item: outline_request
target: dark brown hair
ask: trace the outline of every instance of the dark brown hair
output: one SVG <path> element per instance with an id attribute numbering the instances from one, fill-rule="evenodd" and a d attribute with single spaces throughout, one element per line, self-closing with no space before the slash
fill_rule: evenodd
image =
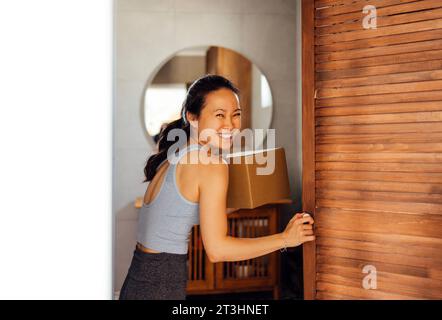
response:
<path id="1" fill-rule="evenodd" d="M 228 89 L 238 95 L 239 95 L 239 89 L 235 87 L 231 81 L 219 75 L 214 75 L 208 74 L 194 81 L 187 91 L 186 97 L 182 105 L 180 118 L 170 123 L 160 132 L 158 142 L 158 152 L 148 158 L 146 165 L 144 169 L 145 178 L 144 182 L 151 181 L 155 175 L 158 167 L 167 157 L 167 154 L 169 147 L 176 143 L 176 140 L 168 140 L 167 137 L 169 132 L 174 129 L 184 129 L 188 141 L 190 134 L 190 125 L 186 118 L 186 112 L 188 111 L 198 117 L 205 104 L 206 95 L 214 91 L 224 88 Z"/>

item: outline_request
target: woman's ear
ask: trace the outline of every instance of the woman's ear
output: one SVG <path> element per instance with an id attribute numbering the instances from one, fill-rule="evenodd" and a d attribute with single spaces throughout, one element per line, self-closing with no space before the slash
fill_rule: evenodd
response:
<path id="1" fill-rule="evenodd" d="M 197 129 L 198 125 L 198 121 L 196 115 L 195 115 L 188 111 L 186 111 L 186 118 L 189 124 L 195 129 Z"/>

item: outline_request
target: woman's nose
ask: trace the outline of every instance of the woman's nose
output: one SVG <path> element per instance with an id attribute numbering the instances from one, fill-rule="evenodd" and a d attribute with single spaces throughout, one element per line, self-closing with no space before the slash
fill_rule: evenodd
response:
<path id="1" fill-rule="evenodd" d="M 223 128 L 227 129 L 232 130 L 234 126 L 233 127 L 233 123 L 231 119 L 229 118 L 231 117 L 226 117 L 223 124 Z"/>

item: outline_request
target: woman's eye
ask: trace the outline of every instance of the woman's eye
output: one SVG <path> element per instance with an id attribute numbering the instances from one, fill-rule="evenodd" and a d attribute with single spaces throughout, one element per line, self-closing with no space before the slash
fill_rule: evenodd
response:
<path id="1" fill-rule="evenodd" d="M 217 114 L 216 117 L 220 117 L 218 116 L 223 117 L 225 116 L 222 114 Z"/>
<path id="2" fill-rule="evenodd" d="M 238 113 L 233 116 L 241 116 L 241 113 Z"/>

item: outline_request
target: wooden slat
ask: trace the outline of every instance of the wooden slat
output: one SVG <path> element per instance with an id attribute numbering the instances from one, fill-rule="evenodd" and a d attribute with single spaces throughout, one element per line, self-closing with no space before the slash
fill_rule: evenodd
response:
<path id="1" fill-rule="evenodd" d="M 368 291 L 379 291 L 391 294 L 398 294 L 413 297 L 416 299 L 430 299 L 433 295 L 432 294 L 432 290 L 425 287 L 415 287 L 408 285 L 399 284 L 394 282 L 383 281 L 383 278 L 377 273 L 376 289 L 372 290 L 365 290 Z M 330 283 L 338 285 L 343 285 L 355 288 L 359 288 L 363 289 L 363 278 L 367 275 L 362 273 L 358 278 L 353 277 L 349 277 L 347 273 L 342 274 L 334 274 L 324 273 L 318 272 L 317 278 L 319 282 Z"/>
<path id="2" fill-rule="evenodd" d="M 352 31 L 339 34 L 333 34 L 315 38 L 315 44 L 320 45 L 332 43 L 344 42 L 357 40 L 371 38 L 379 37 L 389 35 L 394 35 L 427 30 L 442 29 L 442 19 L 433 19 L 435 20 L 423 21 L 400 25 L 396 25 L 375 29 L 364 29 L 357 31 Z"/>
<path id="3" fill-rule="evenodd" d="M 385 163 L 379 162 L 375 163 L 341 162 L 316 162 L 316 171 L 365 171 L 388 172 L 403 172 L 426 173 L 442 173 L 442 166 L 438 163 Z"/>
<path id="4" fill-rule="evenodd" d="M 316 152 L 328 153 L 341 152 L 339 153 L 370 152 L 410 152 L 417 153 L 430 152 L 428 153 L 437 152 L 442 152 L 442 143 L 387 143 L 365 144 L 357 143 L 355 144 L 324 144 L 316 145 Z"/>
<path id="5" fill-rule="evenodd" d="M 377 1 L 375 0 L 370 2 L 351 4 L 347 4 L 341 7 L 331 8 L 320 10 L 316 10 L 315 26 L 317 27 L 346 22 L 352 22 L 363 19 L 364 15 L 362 11 L 365 5 L 374 5 L 376 8 L 376 14 L 378 19 L 382 19 L 383 16 L 389 16 L 397 14 L 403 14 L 417 11 L 442 7 L 440 1 L 436 0 L 419 1 L 411 0 L 381 0 Z M 327 14 L 329 11 L 342 10 L 341 14 Z"/>
<path id="6" fill-rule="evenodd" d="M 197 243 L 198 241 L 197 236 L 198 236 L 197 232 L 194 232 L 193 235 L 193 265 L 192 269 L 193 269 L 192 275 L 192 279 L 197 280 L 198 278 L 197 269 L 197 265 L 198 247 Z"/>
<path id="7" fill-rule="evenodd" d="M 317 291 L 317 292 L 316 296 L 318 300 L 362 300 L 362 298 L 358 298 L 347 295 L 341 294 L 332 293 L 323 291 Z"/>
<path id="8" fill-rule="evenodd" d="M 364 6 L 370 4 L 378 8 L 397 5 L 394 7 L 396 7 L 402 3 L 407 2 L 412 2 L 416 0 L 372 0 L 369 2 L 366 0 L 361 0 L 357 1 L 348 1 L 341 3 L 344 4 L 339 6 L 333 5 L 334 6 L 329 6 L 320 10 L 316 10 L 316 14 L 315 17 L 317 21 L 322 18 L 326 18 L 332 16 L 341 15 L 345 13 L 350 13 L 352 12 L 361 13 Z M 315 8 L 318 8 L 318 3 L 315 2 Z"/>
<path id="9" fill-rule="evenodd" d="M 390 16 L 383 16 L 377 18 L 377 27 L 379 28 L 392 25 L 397 25 L 411 22 L 424 21 L 433 19 L 442 18 L 442 8 L 436 8 L 432 10 L 420 11 L 409 13 Z M 352 22 L 348 23 L 335 24 L 328 26 L 320 26 L 316 28 L 316 33 L 318 36 L 322 36 L 326 34 L 330 34 L 358 30 L 360 30 L 363 22 L 364 16 Z"/>
<path id="10" fill-rule="evenodd" d="M 415 297 L 398 294 L 384 292 L 380 290 L 368 290 L 361 288 L 356 288 L 348 286 L 341 285 L 328 283 L 326 282 L 318 281 L 317 284 L 318 291 L 329 291 L 340 294 L 349 295 L 361 299 L 374 299 L 379 300 L 377 299 L 398 300 L 407 300 L 416 299 Z"/>
<path id="11" fill-rule="evenodd" d="M 348 3 L 348 0 L 313 0 L 315 9 L 327 7 L 334 7 L 343 5 Z M 369 0 L 365 0 L 367 1 Z"/>
<path id="12" fill-rule="evenodd" d="M 442 101 L 442 91 L 415 92 L 388 93 L 386 94 L 377 94 L 360 96 L 344 97 L 339 97 L 323 99 L 317 99 L 317 106 L 324 107 L 336 107 L 340 106 L 361 105 L 365 105 L 385 103 L 419 102 L 430 101 Z"/>
<path id="13" fill-rule="evenodd" d="M 254 220 L 254 222 L 252 230 L 252 237 L 255 238 L 257 237 L 257 220 Z M 257 272 L 256 267 L 257 269 L 256 259 L 252 259 L 253 277 L 255 277 L 257 276 Z"/>
<path id="14" fill-rule="evenodd" d="M 188 255 L 189 263 L 187 271 L 188 269 L 188 274 L 187 276 L 188 280 L 192 280 L 192 261 L 194 252 L 193 247 L 194 246 L 193 241 L 193 236 L 192 236 L 189 241 L 189 248 Z M 193 226 L 192 231 L 192 235 L 195 231 L 195 226 Z"/>
<path id="15" fill-rule="evenodd" d="M 442 111 L 430 111 L 428 112 L 420 112 L 385 114 L 363 115 L 340 116 L 318 117 L 316 119 L 316 125 L 324 126 L 331 125 L 349 125 L 360 124 L 395 123 L 404 123 L 427 122 L 438 122 L 442 121 Z"/>
<path id="16" fill-rule="evenodd" d="M 400 230 L 394 229 L 393 225 L 389 226 L 393 231 L 390 233 L 385 233 L 382 229 L 371 232 L 358 231 L 361 227 L 350 230 L 339 230 L 320 227 L 316 228 L 315 232 L 318 237 L 327 237 L 337 239 L 352 240 L 362 242 L 367 242 L 387 244 L 398 246 L 422 247 L 423 248 L 438 249 L 442 244 L 442 238 L 433 238 L 429 235 L 423 233 L 427 230 L 419 229 L 419 224 L 428 223 L 429 220 L 431 223 L 440 222 L 437 216 L 432 216 L 433 219 L 424 219 L 423 222 L 419 221 L 420 217 L 418 216 L 414 216 L 406 215 L 403 222 L 412 224 L 412 228 L 419 231 L 418 235 L 411 235 L 399 234 Z M 396 216 L 393 214 L 389 214 L 391 215 L 381 219 L 381 222 L 390 224 L 399 223 L 400 215 Z M 364 215 L 373 216 L 373 213 L 359 213 L 359 212 L 352 215 L 358 217 Z M 325 212 L 330 211 L 330 209 L 323 209 Z"/>
<path id="17" fill-rule="evenodd" d="M 320 180 L 316 180 L 316 188 L 332 188 L 342 190 L 351 190 L 374 191 L 397 192 L 423 193 L 438 194 L 442 194 L 442 184 L 437 184 L 401 182 L 379 181 L 362 181 Z"/>
<path id="18" fill-rule="evenodd" d="M 318 236 L 317 245 L 322 247 L 335 248 L 348 249 L 380 253 L 393 254 L 398 254 L 408 256 L 428 258 L 432 257 L 439 260 L 442 260 L 442 253 L 438 248 L 426 247 L 422 247 L 420 243 L 415 246 L 406 246 L 403 244 L 397 244 L 385 243 L 378 240 L 373 242 L 352 240 L 335 238 L 329 237 L 328 235 Z"/>
<path id="19" fill-rule="evenodd" d="M 409 182 L 418 182 L 433 183 L 442 184 L 442 173 L 421 173 L 417 175 L 413 173 L 405 172 L 372 172 L 340 171 L 316 171 L 316 180 L 346 180 L 363 181 L 367 180 L 372 181 L 374 180 L 379 181 L 386 181 Z"/>
<path id="20" fill-rule="evenodd" d="M 317 54 L 328 52 L 334 52 L 357 49 L 375 47 L 383 47 L 396 44 L 411 43 L 416 43 L 420 41 L 433 40 L 441 40 L 442 29 L 434 29 L 436 30 L 431 30 L 412 32 L 404 34 L 400 34 L 390 35 L 374 38 L 369 38 L 346 42 L 338 43 L 332 43 L 318 46 L 314 47 Z"/>
<path id="21" fill-rule="evenodd" d="M 442 101 L 429 101 L 425 102 L 418 102 L 402 103 L 384 104 L 357 106 L 336 107 L 330 108 L 316 108 L 315 113 L 316 117 L 334 116 L 357 115 L 385 114 L 398 113 L 410 112 L 433 111 L 442 111 Z"/>
<path id="22" fill-rule="evenodd" d="M 317 98 L 330 98 L 350 96 L 350 97 L 359 96 L 399 93 L 412 92 L 438 91 L 442 91 L 442 80 L 436 80 L 434 81 L 422 81 L 405 83 L 376 85 L 362 86 L 343 88 L 325 88 L 317 90 Z M 442 50 L 441 52 L 441 60 L 442 58 Z"/>
<path id="23" fill-rule="evenodd" d="M 431 293 L 436 292 L 438 297 L 442 296 L 442 281 L 431 279 L 411 276 L 392 273 L 381 270 L 376 270 L 377 279 L 383 283 L 389 283 L 396 284 L 398 283 L 407 284 L 402 287 L 407 291 L 417 289 L 425 294 L 429 294 L 429 297 L 432 297 Z M 362 273 L 362 269 L 350 267 L 339 266 L 323 264 L 318 264 L 318 272 L 323 273 L 334 274 L 345 277 L 358 279 L 362 280 L 366 274 Z"/>
<path id="24" fill-rule="evenodd" d="M 248 219 L 247 222 L 245 233 L 245 237 L 248 238 L 252 237 L 251 236 L 251 225 L 252 219 Z M 245 265 L 248 273 L 247 276 L 248 277 L 250 277 L 250 264 L 251 260 L 249 259 L 245 261 Z"/>
<path id="25" fill-rule="evenodd" d="M 425 143 L 429 141 L 442 141 L 442 133 L 433 133 L 430 139 L 427 134 L 423 133 L 407 133 L 403 134 L 389 133 L 387 134 L 350 134 L 344 135 L 340 134 L 320 135 L 316 135 L 316 144 L 344 144 L 348 143 L 361 144 L 388 143 Z M 417 170 L 420 169 L 416 167 Z"/>
<path id="26" fill-rule="evenodd" d="M 373 211 L 381 214 L 385 212 L 395 212 L 407 214 L 415 214 L 442 215 L 442 204 L 424 203 L 418 203 L 386 201 L 370 201 L 366 200 L 362 201 L 350 200 L 317 199 L 316 202 L 317 207 L 338 208 L 348 209 Z"/>
<path id="27" fill-rule="evenodd" d="M 348 60 L 372 57 L 392 55 L 396 55 L 405 53 L 422 52 L 433 50 L 438 50 L 442 49 L 442 40 L 427 40 L 429 41 L 424 41 L 409 43 L 385 46 L 383 47 L 366 48 L 351 50 L 346 50 L 342 52 L 331 52 L 315 55 L 315 63 L 344 60 Z"/>
<path id="28" fill-rule="evenodd" d="M 421 61 L 440 60 L 442 56 L 442 50 L 429 50 L 427 51 L 411 52 L 407 53 L 382 55 L 371 57 L 358 58 L 341 60 L 337 60 L 322 62 L 316 64 L 316 70 L 319 72 L 334 70 L 351 69 L 372 66 L 391 65 L 405 63 L 412 61 L 416 62 Z"/>
<path id="29" fill-rule="evenodd" d="M 198 262 L 199 272 L 198 279 L 205 279 L 203 267 L 203 249 L 202 238 L 199 227 L 198 229 L 198 250 L 199 258 Z"/>
<path id="30" fill-rule="evenodd" d="M 414 286 L 421 289 L 428 288 L 435 289 L 439 290 L 440 295 L 442 292 L 442 281 L 438 280 L 394 273 L 388 272 L 381 270 L 376 270 L 378 278 L 384 282 L 393 283 L 400 283 L 409 286 Z M 326 274 L 335 274 L 351 278 L 360 279 L 367 275 L 362 272 L 362 268 L 358 268 L 352 267 L 322 264 L 318 264 L 318 272 Z"/>
<path id="31" fill-rule="evenodd" d="M 371 77 L 383 75 L 392 75 L 397 74 L 402 75 L 403 73 L 410 72 L 433 71 L 442 69 L 442 62 L 439 60 L 429 60 L 431 61 L 418 62 L 414 62 L 398 64 L 386 65 L 367 67 L 348 69 L 319 72 L 316 73 L 316 79 L 319 83 L 323 83 L 321 81 L 351 78 Z"/>
<path id="32" fill-rule="evenodd" d="M 329 134 L 343 134 L 347 133 L 360 134 L 373 134 L 406 133 L 414 133 L 418 132 L 425 133 L 429 133 L 442 132 L 442 122 L 431 123 L 427 122 L 420 123 L 414 122 L 416 123 L 384 124 L 373 124 L 345 125 L 323 126 L 318 126 L 316 129 L 316 134 L 320 135 Z"/>
<path id="33" fill-rule="evenodd" d="M 316 193 L 317 200 L 318 199 L 349 200 L 390 201 L 398 202 L 403 201 L 404 203 L 408 202 L 417 203 L 435 203 L 442 204 L 442 196 L 439 194 L 407 193 L 399 192 L 363 191 L 357 190 L 341 190 L 319 189 Z"/>
<path id="34" fill-rule="evenodd" d="M 233 237 L 235 237 L 234 232 L 234 227 L 233 229 L 235 219 L 228 219 L 229 223 L 229 234 Z M 226 270 L 227 278 L 231 278 L 232 276 L 232 272 L 231 263 L 227 262 L 224 266 L 226 267 Z"/>
<path id="35" fill-rule="evenodd" d="M 361 78 L 362 77 L 353 78 L 337 79 L 317 82 L 317 88 L 334 88 L 351 87 L 373 85 L 401 83 L 421 81 L 425 81 L 438 80 L 442 79 L 442 70 L 432 70 L 430 71 L 412 72 L 408 72 L 396 74 L 376 76 L 367 77 Z"/>
<path id="36" fill-rule="evenodd" d="M 423 278 L 428 278 L 431 271 L 427 268 L 400 265 L 381 262 L 376 262 L 377 269 L 383 270 L 383 271 L 396 274 L 400 274 L 408 276 Z M 342 257 L 327 256 L 317 255 L 317 261 L 318 265 L 323 264 L 336 266 L 351 267 L 357 268 L 361 270 L 366 265 L 373 263 L 373 261 L 361 259 L 342 258 Z"/>
<path id="37" fill-rule="evenodd" d="M 410 163 L 436 163 L 440 164 L 442 160 L 442 153 L 316 153 L 316 161 L 340 161 L 363 162 L 380 162 L 401 163 L 405 162 Z"/>
<path id="38" fill-rule="evenodd" d="M 365 251 L 348 249 L 336 248 L 332 248 L 317 246 L 317 251 L 319 255 L 324 255 L 347 258 L 354 259 L 362 259 L 372 261 L 374 265 L 377 262 L 381 262 L 406 266 L 412 266 L 424 268 L 428 268 L 432 266 L 440 265 L 442 263 L 441 259 L 438 259 L 434 257 L 418 257 L 400 254 L 388 253 L 382 253 Z"/>

